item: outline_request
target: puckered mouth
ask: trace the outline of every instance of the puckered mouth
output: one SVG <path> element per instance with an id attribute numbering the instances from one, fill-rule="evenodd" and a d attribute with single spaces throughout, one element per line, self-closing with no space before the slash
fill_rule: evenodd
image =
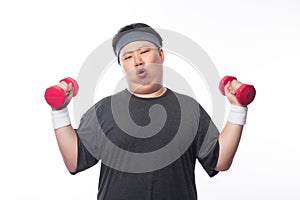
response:
<path id="1" fill-rule="evenodd" d="M 147 70 L 146 69 L 142 67 L 143 68 L 138 68 L 137 71 L 137 76 L 141 78 L 142 78 L 146 77 L 147 73 Z"/>

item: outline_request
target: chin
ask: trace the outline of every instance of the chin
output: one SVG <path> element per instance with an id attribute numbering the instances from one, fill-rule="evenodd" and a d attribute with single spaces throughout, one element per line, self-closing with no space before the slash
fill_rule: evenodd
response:
<path id="1" fill-rule="evenodd" d="M 147 84 L 139 84 L 129 85 L 129 88 L 132 92 L 140 94 L 147 94 L 155 92 L 161 88 L 162 86 L 162 84 L 154 83 L 151 83 Z"/>

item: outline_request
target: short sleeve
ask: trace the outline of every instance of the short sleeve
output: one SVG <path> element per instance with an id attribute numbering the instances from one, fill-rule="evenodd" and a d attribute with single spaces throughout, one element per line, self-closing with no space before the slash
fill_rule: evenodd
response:
<path id="1" fill-rule="evenodd" d="M 78 141 L 78 146 L 77 167 L 76 172 L 75 172 L 71 174 L 75 174 L 79 172 L 89 168 L 96 164 L 101 158 L 100 153 L 101 146 L 101 142 L 99 141 L 101 136 L 100 131 L 100 127 L 97 115 L 97 110 L 98 110 L 95 105 L 89 109 L 82 117 L 80 121 L 79 127 L 75 131 L 77 135 Z"/>
<path id="2" fill-rule="evenodd" d="M 82 143 L 81 139 L 80 139 L 77 134 L 78 144 L 78 150 L 77 163 L 77 167 L 75 172 L 69 172 L 74 175 L 91 167 L 95 165 L 98 161 L 96 158 L 91 155 L 91 154 L 85 147 Z"/>
<path id="3" fill-rule="evenodd" d="M 219 131 L 215 125 L 206 111 L 199 105 L 200 109 L 199 108 L 200 113 L 199 124 L 197 134 L 197 158 L 200 163 L 205 170 L 207 174 L 211 177 L 215 176 L 218 172 L 215 169 L 218 160 L 219 152 L 219 144 L 218 139 L 219 135 Z"/>

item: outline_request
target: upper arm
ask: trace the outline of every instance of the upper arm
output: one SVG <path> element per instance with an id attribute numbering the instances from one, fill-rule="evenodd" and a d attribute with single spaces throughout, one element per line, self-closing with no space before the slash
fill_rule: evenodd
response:
<path id="1" fill-rule="evenodd" d="M 215 125 L 206 111 L 200 106 L 200 114 L 198 130 L 197 135 L 197 158 L 200 163 L 206 171 L 211 177 L 217 174 L 217 172 L 215 168 L 217 164 L 219 156 L 219 149 L 220 151 L 219 143 L 218 138 L 219 140 L 219 131 Z"/>
<path id="2" fill-rule="evenodd" d="M 74 175 L 75 174 L 91 167 L 95 165 L 99 160 L 94 157 L 86 148 L 83 144 L 80 138 L 79 137 L 77 141 L 78 141 L 77 145 L 78 149 L 77 162 L 76 170 L 72 171 L 69 172 Z"/>

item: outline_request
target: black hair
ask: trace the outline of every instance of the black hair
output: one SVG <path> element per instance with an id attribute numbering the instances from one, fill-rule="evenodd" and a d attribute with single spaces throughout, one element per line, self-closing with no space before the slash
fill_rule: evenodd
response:
<path id="1" fill-rule="evenodd" d="M 112 46 L 115 53 L 116 49 L 116 46 L 118 42 L 121 38 L 123 36 L 129 32 L 136 30 L 139 30 L 150 33 L 157 37 L 159 40 L 160 45 L 162 46 L 162 39 L 158 32 L 153 29 L 153 28 L 146 24 L 142 23 L 132 23 L 132 24 L 124 26 L 125 27 L 120 28 L 118 32 L 115 35 L 112 40 Z"/>

